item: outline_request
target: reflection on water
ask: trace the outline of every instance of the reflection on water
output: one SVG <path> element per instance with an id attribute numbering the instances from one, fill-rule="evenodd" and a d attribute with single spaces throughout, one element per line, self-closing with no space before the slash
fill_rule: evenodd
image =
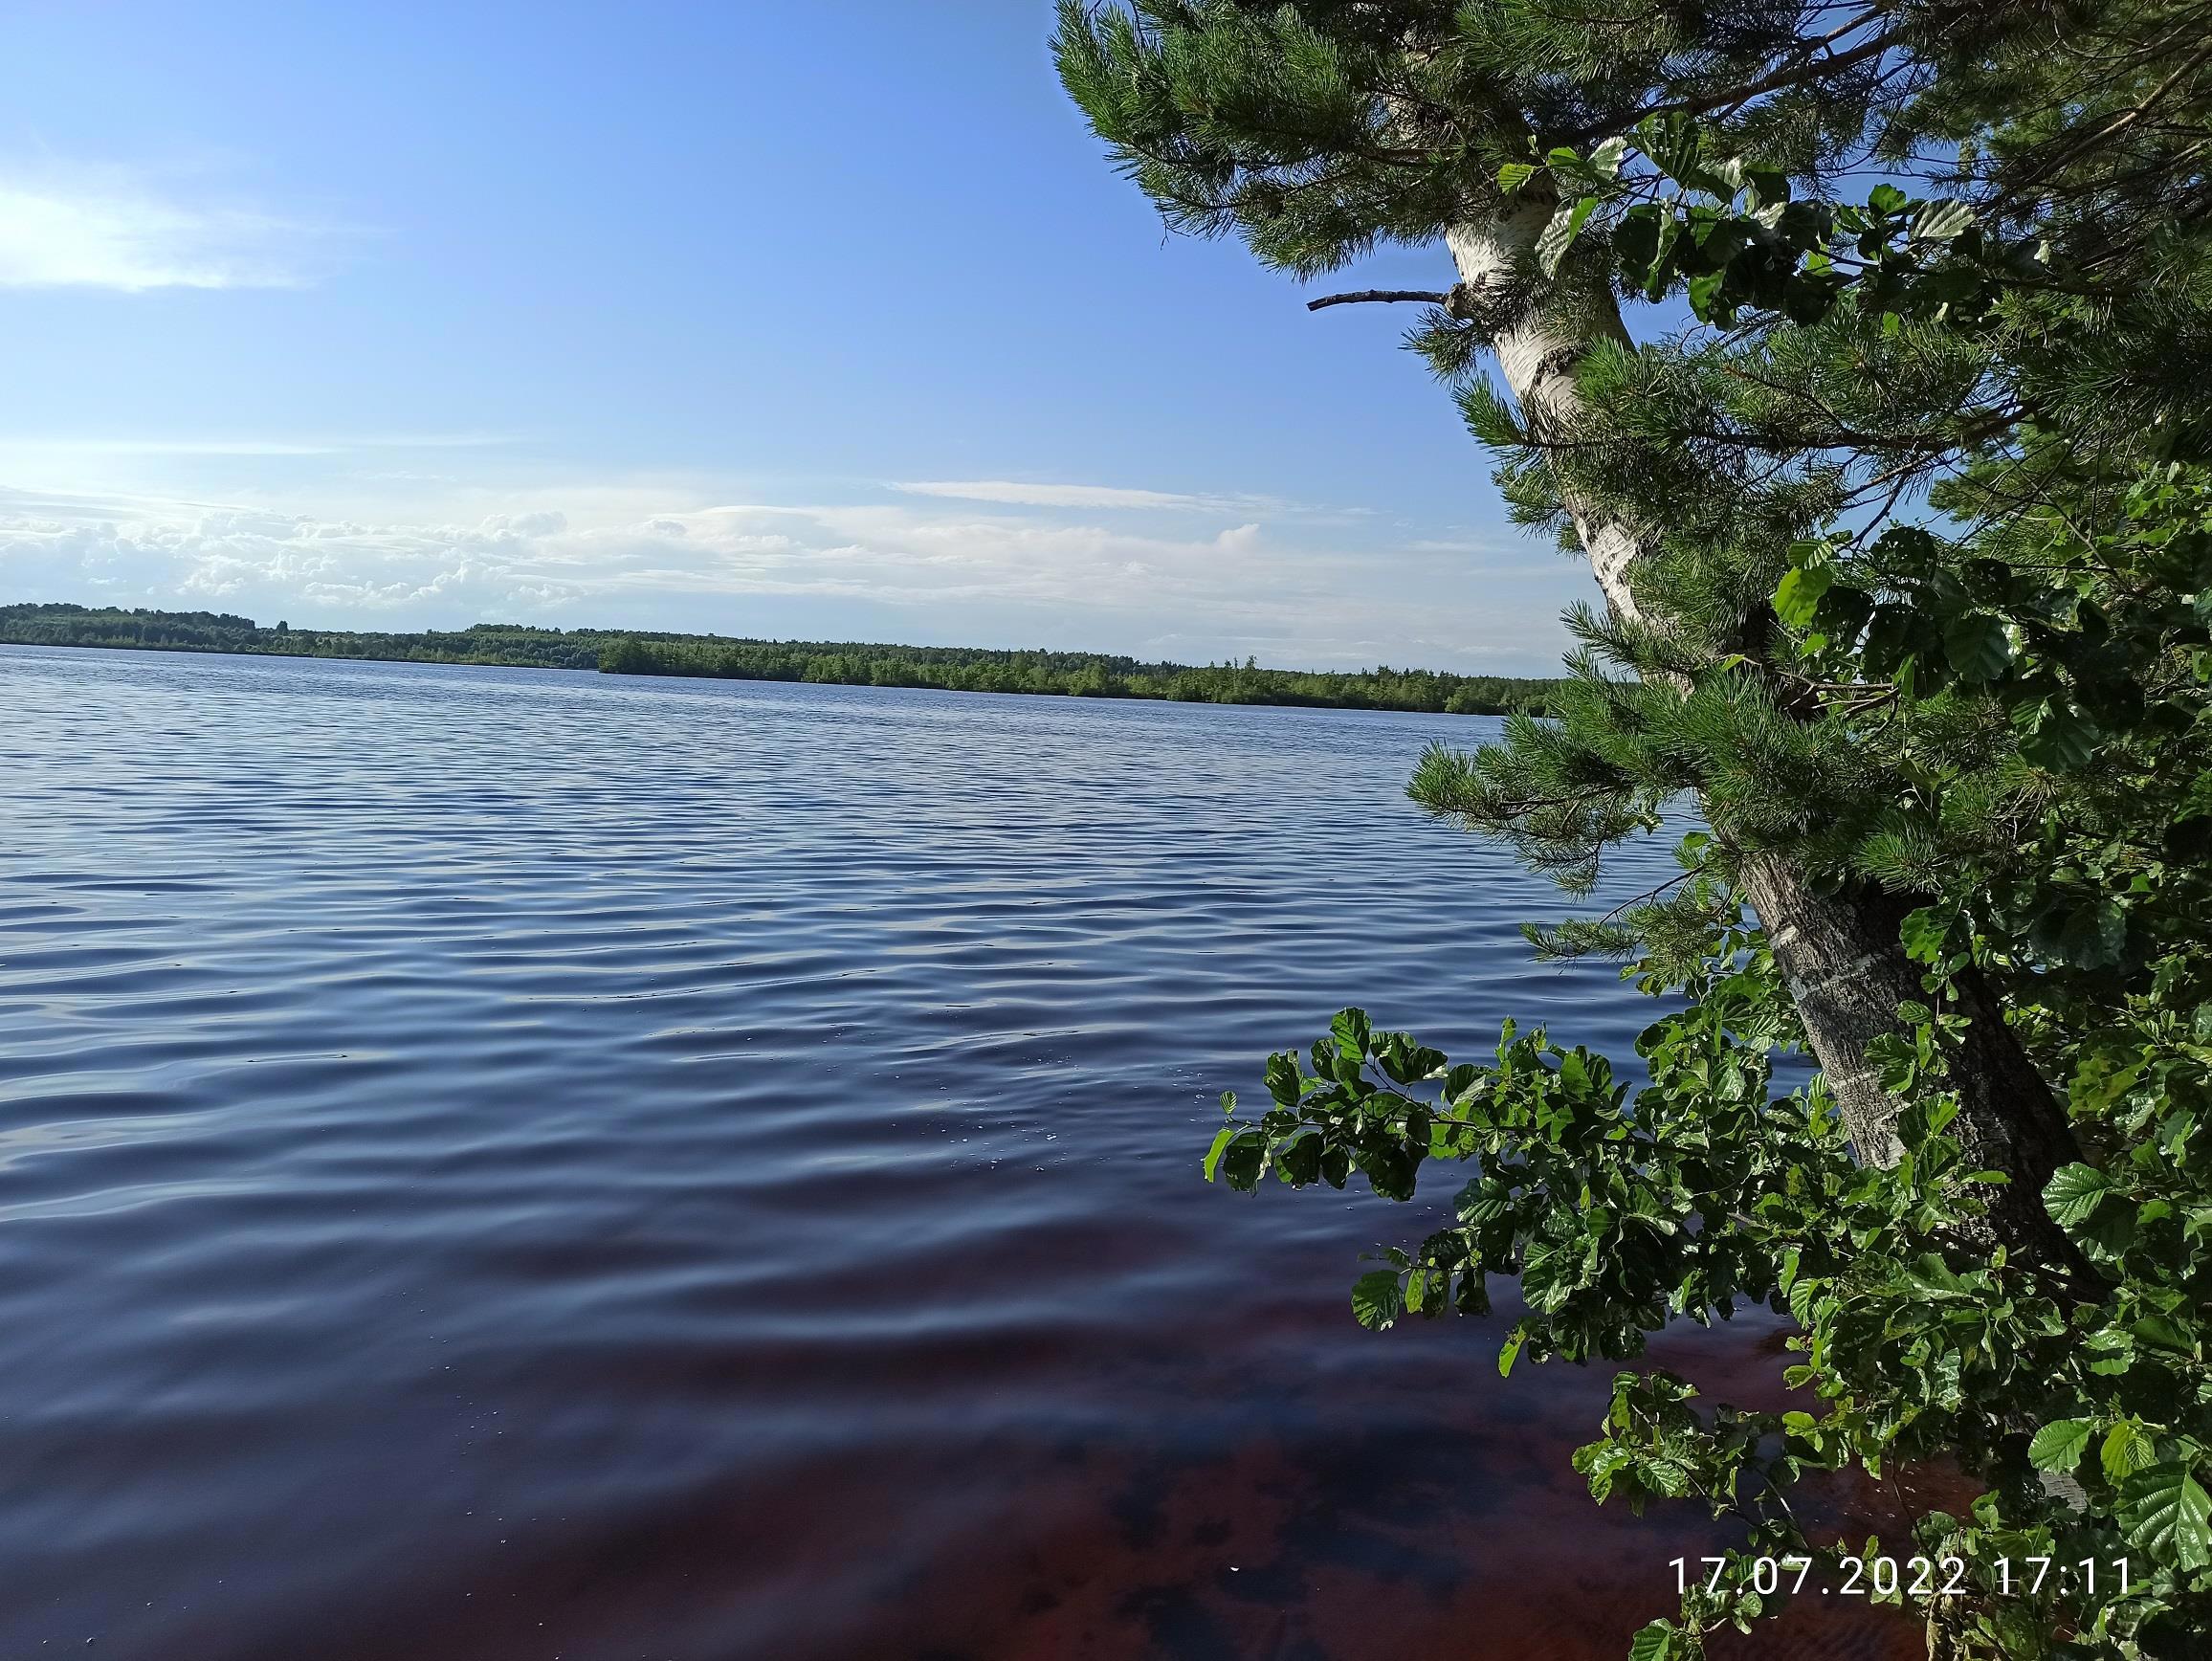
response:
<path id="1" fill-rule="evenodd" d="M 1485 1049 L 1507 1012 L 1623 1051 L 1648 1011 L 1605 970 L 1532 967 L 1513 925 L 1557 902 L 1493 848 L 1418 817 L 1398 790 L 1422 743 L 1489 723 L 1353 713 L 1118 705 L 857 689 L 665 683 L 537 673 L 9 649 L 0 659 L 0 1658 L 97 1644 L 100 1656 L 341 1661 L 779 1657 L 1609 1657 L 1671 1599 L 1670 1560 L 1714 1538 L 1697 1515 L 1595 1510 L 1564 1461 L 1599 1418 L 1606 1377 L 1552 1366 L 1495 1377 L 1495 1327 L 1455 1322 L 1369 1338 L 1347 1315 L 1359 1251 L 1420 1231 L 1420 1214 L 1360 1195 L 1227 1195 L 1196 1180 L 1217 1094 L 1354 998 L 1449 1050 Z M 1811 1608 L 1791 1652 L 1870 1658 L 1912 1653 L 1913 1630 L 1873 1611 Z M 1678 1360 L 1754 1387 L 1770 1320 L 1686 1347 Z"/>

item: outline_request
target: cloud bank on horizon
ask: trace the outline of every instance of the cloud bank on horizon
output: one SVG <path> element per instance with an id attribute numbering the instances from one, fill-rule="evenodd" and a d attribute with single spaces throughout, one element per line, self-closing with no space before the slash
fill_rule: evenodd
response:
<path id="1" fill-rule="evenodd" d="M 1178 494 L 1110 486 L 952 484 L 925 491 L 904 482 L 876 489 L 874 499 L 807 503 L 725 502 L 654 484 L 528 488 L 509 493 L 505 509 L 463 518 L 477 492 L 448 493 L 442 519 L 323 514 L 141 496 L 0 489 L 0 591 L 11 597 L 235 612 L 322 627 L 408 629 L 499 620 L 564 627 L 602 626 L 1096 650 L 1172 658 L 1256 655 L 1277 665 L 1332 668 L 1391 663 L 1545 674 L 1559 659 L 1558 640 L 1533 640 L 1514 616 L 1513 588 L 1544 584 L 1557 565 L 1522 549 L 1456 605 L 1436 603 L 1469 557 L 1462 545 L 1401 552 L 1427 576 L 1410 588 L 1373 583 L 1370 557 L 1341 547 L 1294 512 L 1263 521 L 1193 505 Z M 266 454 L 240 444 L 227 455 Z"/>

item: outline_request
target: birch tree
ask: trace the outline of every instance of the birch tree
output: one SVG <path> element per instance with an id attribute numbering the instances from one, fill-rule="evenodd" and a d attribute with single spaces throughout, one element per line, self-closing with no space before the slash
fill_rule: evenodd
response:
<path id="1" fill-rule="evenodd" d="M 1180 231 L 1241 236 L 1264 262 L 1304 278 L 1338 270 L 1386 242 L 1439 250 L 1454 279 L 1431 294 L 1356 293 L 1314 301 L 1421 300 L 1484 348 L 1517 413 L 1516 443 L 1550 449 L 1605 442 L 1580 386 L 1594 350 L 1630 342 L 1602 238 L 1636 193 L 1620 169 L 1638 127 L 1658 118 L 1695 118 L 1704 142 L 1751 155 L 1774 190 L 1818 191 L 1855 166 L 1926 92 L 1938 63 L 1980 59 L 2046 24 L 2047 6 L 1999 4 L 1749 5 L 1709 10 L 1576 0 L 1547 7 L 1429 0 L 1334 0 L 1293 6 L 1190 0 L 1099 8 L 1067 0 L 1056 45 L 1063 79 L 1120 165 Z M 1707 801 L 1719 847 L 1790 987 L 1807 1039 L 1864 1160 L 1887 1164 L 1898 1156 L 1894 1108 L 1869 1048 L 1896 1030 L 1895 1008 L 1922 991 L 1898 932 L 1917 899 L 1854 877 L 1816 879 L 1785 848 L 1760 846 Z M 1980 1162 L 2015 1179 L 1992 1205 L 1990 1227 L 2003 1239 L 2064 1254 L 2034 1195 L 2075 1150 L 2063 1114 L 1976 975 L 1960 982 L 1959 1134 Z M 1616 620 L 1656 622 L 1644 573 L 1663 531 L 1649 504 L 1578 469 L 1552 467 L 1549 498 Z"/>
<path id="2" fill-rule="evenodd" d="M 1875 1553 L 1808 1535 L 1785 1496 L 1806 1473 L 1944 1455 L 1986 1486 L 1968 1515 L 1917 1517 L 1913 1545 L 1962 1565 L 1957 1590 L 1912 1596 L 1936 1655 L 2184 1656 L 2212 1638 L 2212 1163 L 2197 1150 L 2212 1092 L 2212 6 L 2164 3 L 1767 5 L 1135 2 L 1062 9 L 1061 74 L 1115 156 L 1179 230 L 1241 236 L 1266 264 L 1313 278 L 1391 242 L 1435 252 L 1435 289 L 1325 294 L 1312 304 L 1418 303 L 1412 343 L 1451 385 L 1515 515 L 1588 560 L 1601 601 L 1570 615 L 1580 646 L 1551 720 L 1513 720 L 1497 744 L 1425 757 L 1410 790 L 1587 893 L 1605 852 L 1693 798 L 1709 829 L 1680 839 L 1678 878 L 1617 915 L 1532 930 L 1547 952 L 1625 951 L 1645 986 L 1686 999 L 1639 1039 L 1640 1086 L 1601 1055 L 1508 1024 L 1493 1061 L 1460 1064 L 1348 1008 L 1311 1052 L 1272 1057 L 1264 1112 L 1228 1111 L 1206 1169 L 1230 1185 L 1365 1182 L 1404 1200 L 1432 1163 L 1471 1163 L 1450 1224 L 1360 1279 L 1352 1302 L 1362 1324 L 1488 1309 L 1491 1275 L 1515 1274 L 1523 1302 L 1499 1361 L 1633 1357 L 1659 1328 L 1764 1301 L 1796 1320 L 1786 1382 L 1818 1411 L 1705 1409 L 1667 1372 L 1623 1372 L 1601 1437 L 1576 1456 L 1599 1500 L 1702 1500 L 1744 1529 L 1725 1572 L 1638 1635 L 1639 1661 L 1700 1655 L 1705 1633 L 1777 1611 L 1757 1564 L 1798 1552 L 1839 1567 Z M 2027 1552 L 2133 1559 L 2135 1582 L 2019 1585 L 2005 1567 Z M 1780 1094 L 1773 1054 L 1797 1044 L 1821 1063 L 1811 1086 Z"/>

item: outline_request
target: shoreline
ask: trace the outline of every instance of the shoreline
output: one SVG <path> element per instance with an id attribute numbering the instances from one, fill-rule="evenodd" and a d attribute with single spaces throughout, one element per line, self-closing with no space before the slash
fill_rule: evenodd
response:
<path id="1" fill-rule="evenodd" d="M 1424 670 L 1304 671 L 1262 668 L 1253 660 L 1200 666 L 1078 652 L 792 641 L 478 624 L 463 630 L 371 631 L 265 628 L 245 617 L 83 608 L 62 604 L 0 606 L 0 644 L 77 650 L 169 652 L 197 654 L 435 664 L 610 674 L 658 678 L 721 679 L 1259 707 L 1321 708 L 1441 715 L 1545 714 L 1559 680 Z"/>

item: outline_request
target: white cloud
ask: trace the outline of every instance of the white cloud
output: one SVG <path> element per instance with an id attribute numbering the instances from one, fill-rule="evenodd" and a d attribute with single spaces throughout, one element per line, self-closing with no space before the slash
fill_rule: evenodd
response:
<path id="1" fill-rule="evenodd" d="M 1563 564 L 1492 569 L 1464 556 L 1415 552 L 1402 544 L 1347 549 L 1246 523 L 1156 536 L 1045 516 L 920 504 L 646 506 L 628 486 L 568 492 L 571 506 L 521 496 L 469 520 L 413 522 L 147 500 L 0 493 L 0 590 L 14 596 L 229 609 L 333 626 L 443 627 L 490 618 L 749 631 L 762 600 L 866 604 L 873 636 L 1047 644 L 1190 658 L 1253 653 L 1269 663 L 1331 667 L 1383 662 L 1541 673 L 1556 663 L 1563 637 L 1555 618 L 1570 576 Z"/>
<path id="2" fill-rule="evenodd" d="M 299 287 L 328 268 L 341 228 L 277 217 L 251 207 L 186 198 L 125 168 L 0 164 L 0 287 L 95 287 L 132 292 L 172 287 L 210 289 Z"/>
<path id="3" fill-rule="evenodd" d="M 1091 509 L 1206 509 L 1252 498 L 1221 498 L 1096 485 L 993 480 L 973 481 L 920 481 L 897 483 L 895 488 L 909 494 L 974 501 L 1052 508 Z"/>
<path id="4" fill-rule="evenodd" d="M 0 437 L 0 462 L 39 464 L 49 460 L 80 457 L 224 457 L 336 456 L 363 451 L 471 449 L 510 445 L 518 441 L 511 436 L 481 433 L 405 433 L 300 439 L 252 437 L 221 438 L 100 437 Z"/>

